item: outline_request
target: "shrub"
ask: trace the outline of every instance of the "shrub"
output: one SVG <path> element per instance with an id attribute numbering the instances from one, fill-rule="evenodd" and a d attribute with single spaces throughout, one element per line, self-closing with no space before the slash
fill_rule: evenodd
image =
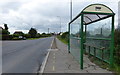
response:
<path id="1" fill-rule="evenodd" d="M 29 38 L 32 36 L 29 34 L 24 34 L 24 37 Z"/>
<path id="2" fill-rule="evenodd" d="M 62 39 L 67 38 L 68 34 L 68 32 L 64 32 L 61 36 L 61 38 L 64 38 Z"/>
<path id="3" fill-rule="evenodd" d="M 61 38 L 65 40 L 67 43 L 68 41 L 68 37 L 69 33 L 68 32 L 64 32 L 61 36 Z"/>
<path id="4" fill-rule="evenodd" d="M 13 40 L 21 40 L 17 37 L 14 37 Z"/>
<path id="5" fill-rule="evenodd" d="M 36 38 L 40 38 L 42 36 L 39 34 L 40 33 L 36 34 Z"/>
<path id="6" fill-rule="evenodd" d="M 14 34 L 11 36 L 15 37 L 19 37 L 19 34 Z"/>
<path id="7" fill-rule="evenodd" d="M 114 52 L 115 58 L 115 62 L 118 64 L 120 64 L 120 57 L 119 59 L 120 53 L 120 30 L 118 29 L 116 29 L 115 32 L 115 37 L 114 35 L 115 43 L 115 54 Z"/>
<path id="8" fill-rule="evenodd" d="M 9 35 L 9 40 L 12 40 L 13 39 L 13 35 Z"/>

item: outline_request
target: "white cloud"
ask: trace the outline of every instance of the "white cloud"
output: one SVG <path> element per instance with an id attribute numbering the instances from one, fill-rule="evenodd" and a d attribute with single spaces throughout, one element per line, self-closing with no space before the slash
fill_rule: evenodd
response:
<path id="1" fill-rule="evenodd" d="M 50 28 L 50 31 L 53 32 L 58 32 L 60 29 L 60 23 L 59 18 L 56 17 L 59 16 L 61 17 L 62 30 L 66 31 L 67 29 L 67 24 L 69 21 L 69 13 L 70 9 L 69 8 L 70 4 L 70 0 L 38 0 L 0 0 L 0 17 L 1 17 L 0 21 L 0 25 L 4 23 L 7 23 L 9 27 L 11 33 L 12 31 L 12 33 L 16 30 L 23 30 L 24 32 L 28 31 L 31 27 L 35 27 L 40 32 L 47 32 L 47 29 Z M 117 0 L 116 1 L 116 2 L 113 0 L 95 0 L 85 0 L 87 1 L 81 0 L 73 0 L 73 15 L 74 17 L 85 7 L 90 4 L 97 3 L 102 3 L 110 7 L 116 14 L 117 12 Z M 117 18 L 116 20 L 116 25 L 117 23 Z"/>

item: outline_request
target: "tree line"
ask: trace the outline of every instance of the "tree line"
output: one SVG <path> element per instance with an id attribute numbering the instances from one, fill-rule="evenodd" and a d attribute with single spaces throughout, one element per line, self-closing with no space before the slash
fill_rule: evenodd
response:
<path id="1" fill-rule="evenodd" d="M 12 34 L 10 34 L 9 29 L 7 25 L 8 24 L 4 24 L 4 29 L 0 30 L 0 36 L 1 38 L 0 39 L 5 40 L 23 40 L 31 38 L 38 38 L 45 37 L 49 37 L 55 34 L 53 33 L 48 33 L 50 34 L 44 33 L 41 34 L 39 33 L 38 32 L 35 28 L 30 28 L 29 32 L 27 33 L 26 34 L 21 31 L 22 32 L 16 32 Z"/>

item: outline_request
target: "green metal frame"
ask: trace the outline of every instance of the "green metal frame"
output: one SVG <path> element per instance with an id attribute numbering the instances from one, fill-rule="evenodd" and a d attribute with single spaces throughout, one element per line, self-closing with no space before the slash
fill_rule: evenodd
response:
<path id="1" fill-rule="evenodd" d="M 83 32 L 83 22 L 84 14 L 82 14 L 81 17 L 81 40 L 80 44 L 81 42 L 81 47 L 80 58 L 81 62 L 80 60 L 80 66 L 81 64 L 80 68 L 83 69 L 83 44 L 84 46 L 83 41 L 84 40 L 83 37 L 84 37 Z"/>
<path id="2" fill-rule="evenodd" d="M 114 47 L 114 14 L 112 17 L 112 27 L 111 32 L 112 36 L 111 41 L 111 45 L 110 48 L 111 46 L 110 53 L 110 67 L 113 67 L 113 59 Z"/>
<path id="3" fill-rule="evenodd" d="M 68 24 L 68 34 L 69 32 L 68 39 L 68 53 L 70 53 L 70 24 Z"/>
<path id="4" fill-rule="evenodd" d="M 113 13 L 103 13 L 89 12 L 83 12 L 83 11 L 79 14 L 70 22 L 69 23 L 68 28 L 69 34 L 68 47 L 68 51 L 70 54 L 70 38 L 72 38 L 70 35 L 70 24 L 79 17 L 81 16 L 81 31 L 80 32 L 81 36 L 81 40 L 80 45 L 81 45 L 80 52 L 80 68 L 83 69 L 83 61 L 84 47 L 84 41 L 86 38 L 87 37 L 84 38 L 85 35 L 86 37 L 86 33 L 84 36 L 83 33 L 84 19 L 84 14 L 95 14 L 108 15 L 107 17 L 103 18 L 102 18 L 99 20 L 97 20 L 93 22 L 89 23 L 89 24 L 102 20 L 107 18 L 112 17 L 112 18 L 111 22 L 112 20 L 111 32 L 112 36 L 111 34 L 111 39 L 107 39 L 101 38 L 97 39 L 99 38 L 92 38 L 94 39 L 103 40 L 107 40 L 111 41 L 110 46 L 110 58 L 109 63 L 112 68 L 113 64 L 113 60 L 114 62 L 113 58 L 114 46 L 114 17 L 115 13 L 108 7 L 104 5 L 102 6 L 104 6 L 111 10 Z M 86 27 L 85 25 L 85 33 L 86 31 L 87 25 Z M 90 4 L 88 7 L 91 6 Z M 93 3 L 92 5 L 94 5 Z M 75 37 L 74 39 L 76 39 Z"/>

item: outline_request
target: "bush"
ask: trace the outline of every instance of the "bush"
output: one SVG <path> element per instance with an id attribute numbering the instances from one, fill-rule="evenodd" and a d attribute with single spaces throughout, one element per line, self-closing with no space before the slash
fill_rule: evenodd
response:
<path id="1" fill-rule="evenodd" d="M 12 40 L 13 39 L 13 35 L 9 35 L 9 40 Z"/>
<path id="2" fill-rule="evenodd" d="M 24 37 L 29 38 L 32 36 L 29 34 L 24 34 Z"/>
<path id="3" fill-rule="evenodd" d="M 2 36 L 2 40 L 9 40 L 9 35 L 5 34 L 3 35 Z"/>
<path id="4" fill-rule="evenodd" d="M 36 34 L 36 38 L 40 38 L 42 36 L 39 34 L 40 33 Z"/>
<path id="5" fill-rule="evenodd" d="M 61 36 L 61 38 L 66 40 L 67 41 L 68 41 L 68 37 L 69 33 L 68 32 L 64 32 Z"/>
<path id="6" fill-rule="evenodd" d="M 12 36 L 15 37 L 19 37 L 21 35 L 17 34 L 13 34 Z"/>
<path id="7" fill-rule="evenodd" d="M 116 29 L 115 32 L 115 37 L 114 35 L 115 43 L 115 55 L 114 53 L 115 57 L 115 62 L 120 65 L 120 57 L 119 59 L 120 53 L 120 30 L 118 29 Z"/>
<path id="8" fill-rule="evenodd" d="M 8 30 L 3 29 L 2 31 L 2 35 L 9 35 L 9 34 Z"/>
<path id="9" fill-rule="evenodd" d="M 16 37 L 14 37 L 13 40 L 18 40 L 18 38 Z"/>
<path id="10" fill-rule="evenodd" d="M 64 32 L 61 36 L 62 39 L 63 37 L 63 39 L 68 37 L 68 32 Z"/>
<path id="11" fill-rule="evenodd" d="M 17 37 L 14 37 L 13 40 L 22 40 Z"/>
<path id="12" fill-rule="evenodd" d="M 41 37 L 50 37 L 52 35 L 50 34 L 43 33 L 42 32 Z"/>
<path id="13" fill-rule="evenodd" d="M 63 42 L 67 44 L 68 42 L 69 37 L 68 39 L 69 32 L 68 34 L 68 32 L 64 32 L 63 34 L 58 36 L 58 38 L 62 40 Z"/>

